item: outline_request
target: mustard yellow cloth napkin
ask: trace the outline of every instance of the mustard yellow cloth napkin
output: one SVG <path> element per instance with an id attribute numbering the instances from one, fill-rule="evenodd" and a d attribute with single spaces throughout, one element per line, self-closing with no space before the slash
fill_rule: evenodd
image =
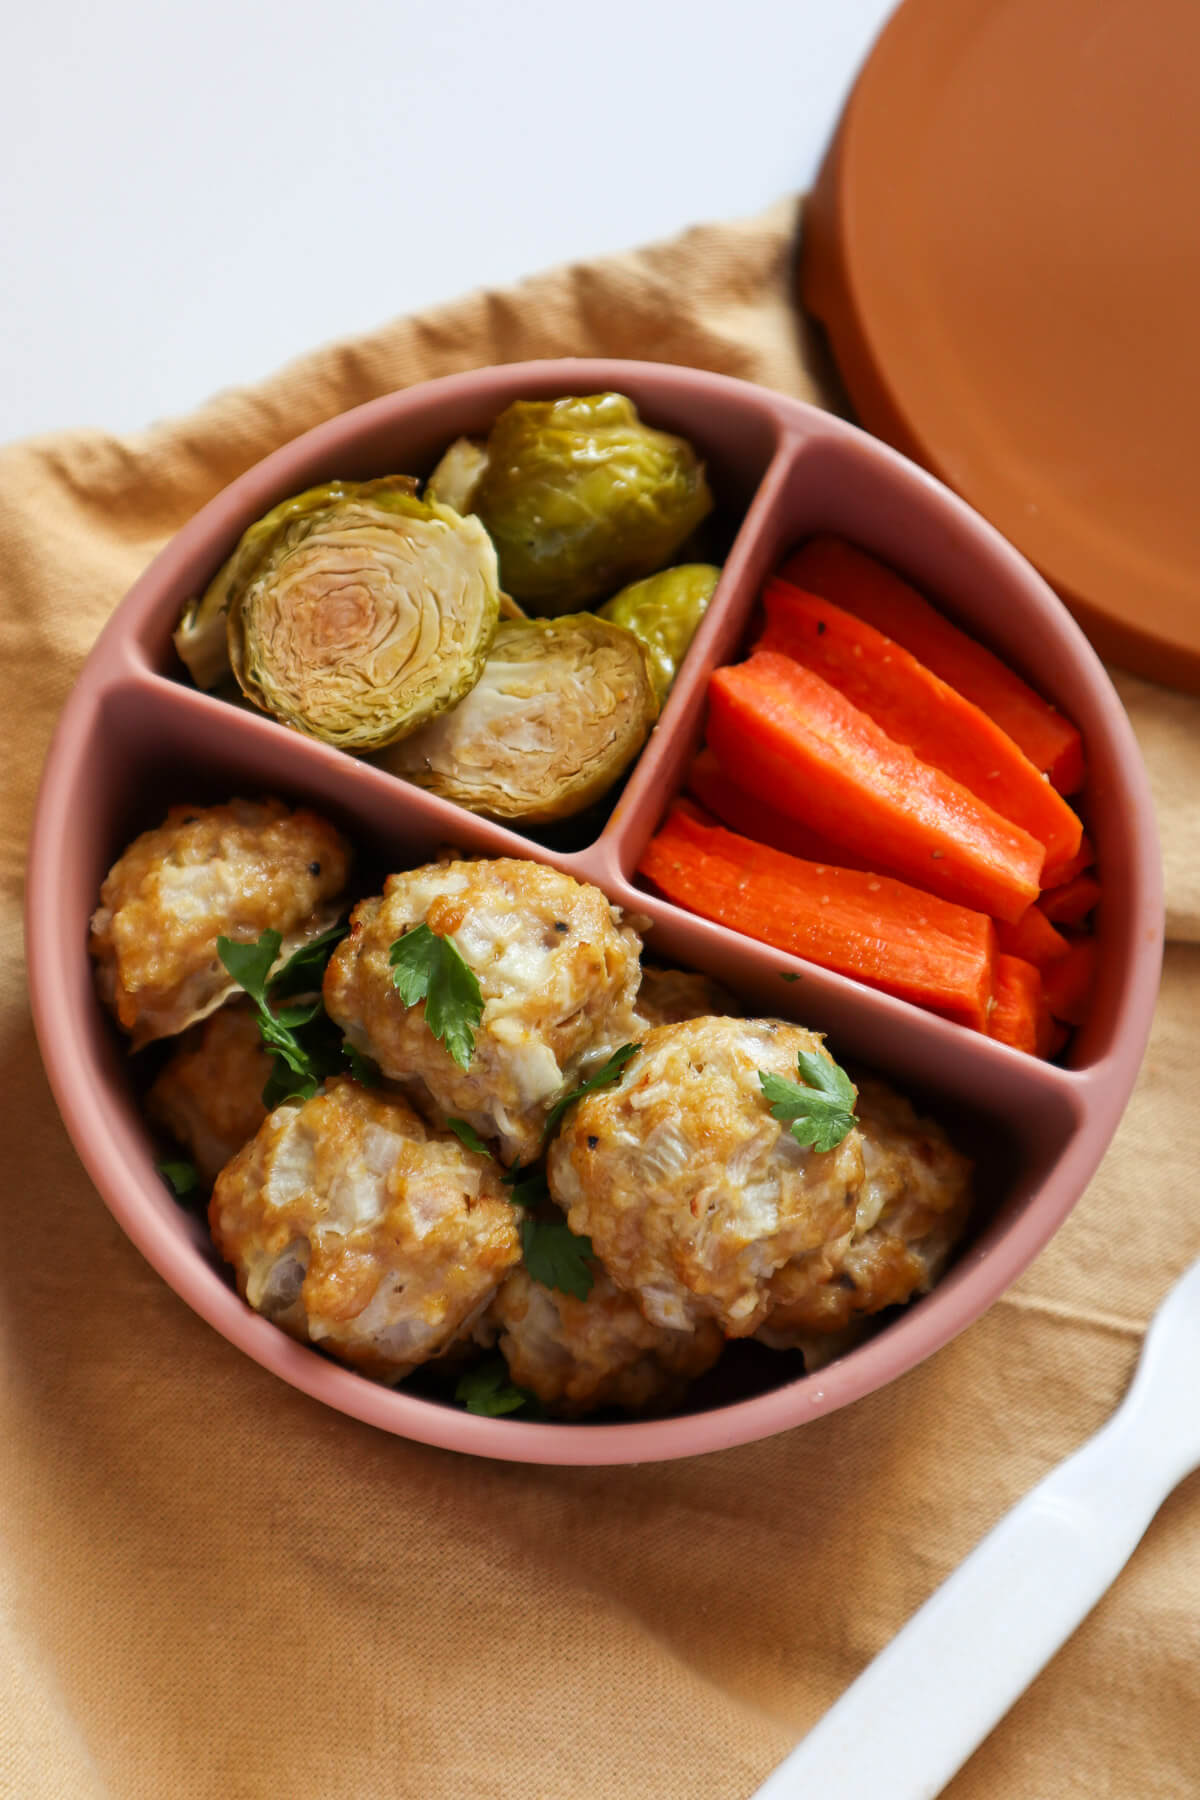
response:
<path id="1" fill-rule="evenodd" d="M 941 1353 L 882 1393 L 784 1437 L 692 1462 L 590 1472 L 487 1464 L 395 1440 L 322 1408 L 249 1363 L 186 1309 L 128 1245 L 79 1167 L 47 1091 L 28 1018 L 18 912 L 34 787 L 55 718 L 97 630 L 152 555 L 211 495 L 265 452 L 329 415 L 401 385 L 484 363 L 563 354 L 643 356 L 706 366 L 811 399 L 821 392 L 790 294 L 798 208 L 793 200 L 750 222 L 697 228 L 674 242 L 473 297 L 310 356 L 256 388 L 225 393 L 195 414 L 128 439 L 80 431 L 0 451 L 0 712 L 4 718 L 2 1081 L 6 1159 L 0 1309 L 0 1795 L 26 1800 L 293 1800 L 741 1800 L 1008 1506 L 1105 1419 L 1123 1392 L 1154 1304 L 1200 1246 L 1197 1020 L 1200 1016 L 1200 704 L 1133 680 L 1120 683 L 1150 764 L 1167 858 L 1171 941 L 1155 1033 L 1135 1098 L 1100 1174 L 1064 1229 L 1012 1293 Z M 1168 1503 L 1117 1586 L 949 1789 L 954 1800 L 1193 1800 L 1200 1792 L 1200 1484 L 1192 1479 Z"/>

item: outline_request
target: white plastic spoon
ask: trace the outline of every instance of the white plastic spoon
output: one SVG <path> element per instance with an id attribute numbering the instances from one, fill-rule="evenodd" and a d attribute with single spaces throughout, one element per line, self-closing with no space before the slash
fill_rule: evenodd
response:
<path id="1" fill-rule="evenodd" d="M 933 1800 L 1091 1610 L 1127 1562 L 1167 1494 L 1200 1463 L 1200 1265 L 1197 1261 L 1174 1286 L 1151 1322 L 1135 1377 L 1121 1406 L 1106 1425 L 1017 1504 L 934 1594 L 757 1791 L 752 1800 Z"/>

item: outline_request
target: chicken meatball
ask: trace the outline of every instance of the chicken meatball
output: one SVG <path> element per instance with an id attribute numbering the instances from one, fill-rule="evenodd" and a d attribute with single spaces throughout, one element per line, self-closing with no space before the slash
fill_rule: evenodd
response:
<path id="1" fill-rule="evenodd" d="M 701 1320 L 695 1330 L 672 1330 L 649 1323 L 631 1297 L 620 1292 L 606 1275 L 598 1273 L 586 1300 L 544 1286 L 520 1268 L 509 1275 L 498 1293 L 491 1317 L 501 1330 L 500 1347 L 515 1383 L 533 1392 L 549 1412 L 572 1418 L 607 1406 L 629 1411 L 663 1410 L 681 1399 L 689 1382 L 713 1366 L 723 1348 L 724 1338 L 712 1320 Z"/>
<path id="2" fill-rule="evenodd" d="M 860 1136 L 854 1128 L 828 1153 L 802 1147 L 770 1111 L 759 1080 L 760 1069 L 795 1081 L 798 1051 L 826 1056 L 820 1037 L 783 1021 L 703 1017 L 650 1030 L 616 1086 L 586 1096 L 572 1108 L 547 1157 L 549 1188 L 577 1234 L 590 1236 L 594 1249 L 618 1287 L 634 1295 L 651 1323 L 678 1331 L 712 1317 L 729 1337 L 751 1335 L 772 1305 L 771 1280 L 791 1259 L 809 1254 L 850 1230 L 864 1167 Z"/>
<path id="3" fill-rule="evenodd" d="M 216 954 L 219 935 L 251 942 L 269 927 L 280 931 L 284 958 L 336 921 L 338 907 L 332 903 L 345 887 L 351 856 L 346 842 L 332 825 L 307 810 L 294 811 L 275 798 L 255 803 L 241 799 L 208 808 L 171 807 L 164 824 L 137 837 L 109 872 L 101 891 L 101 904 L 92 918 L 90 944 L 100 993 L 138 1049 L 150 1041 L 179 1032 L 218 1009 L 236 988 Z"/>
<path id="4" fill-rule="evenodd" d="M 471 1333 L 521 1253 L 516 1210 L 507 1199 L 495 1164 L 449 1135 L 430 1131 L 402 1098 L 366 1090 L 347 1077 L 336 1077 L 311 1099 L 281 1104 L 217 1179 L 208 1214 L 216 1247 L 234 1269 L 239 1290 L 250 1305 L 299 1339 L 321 1346 L 365 1373 L 391 1383 Z"/>
<path id="5" fill-rule="evenodd" d="M 861 1081 L 857 1105 L 865 1173 L 857 1198 L 852 1231 L 818 1257 L 786 1266 L 772 1281 L 773 1307 L 757 1336 L 774 1348 L 802 1347 L 814 1363 L 819 1355 L 802 1342 L 812 1334 L 842 1333 L 858 1319 L 928 1291 L 940 1275 L 966 1225 L 971 1203 L 971 1162 L 950 1145 L 940 1125 L 917 1116 L 909 1102 L 877 1080 Z"/>
<path id="6" fill-rule="evenodd" d="M 680 1022 L 702 1016 L 737 1016 L 742 1010 L 729 990 L 708 976 L 690 971 L 644 964 L 636 1009 L 641 1034 L 655 1026 Z"/>
<path id="7" fill-rule="evenodd" d="M 256 1014 L 248 1003 L 230 1003 L 187 1032 L 146 1094 L 148 1115 L 184 1146 L 204 1181 L 210 1186 L 227 1162 L 254 1136 L 268 1114 L 260 1096 L 273 1069 L 273 1058 L 262 1045 Z"/>
<path id="8" fill-rule="evenodd" d="M 633 1005 L 640 977 L 640 938 L 599 890 L 532 861 L 478 859 L 428 865 L 388 878 L 383 895 L 360 903 L 351 916 L 351 933 L 330 959 L 324 983 L 325 1008 L 354 1046 L 372 1057 L 389 1079 L 421 1082 L 440 1113 L 465 1120 L 484 1137 L 499 1139 L 505 1160 L 530 1161 L 538 1152 L 548 1109 L 595 1059 L 634 1035 Z M 395 988 L 388 954 L 395 941 L 421 923 L 451 941 L 478 980 L 484 1004 L 468 1068 L 461 1069 L 426 1024 L 424 1001 L 408 1008 Z"/>

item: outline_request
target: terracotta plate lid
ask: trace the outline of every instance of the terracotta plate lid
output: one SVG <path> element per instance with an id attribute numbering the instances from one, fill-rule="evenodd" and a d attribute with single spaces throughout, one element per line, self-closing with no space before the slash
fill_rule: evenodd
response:
<path id="1" fill-rule="evenodd" d="M 1061 594 L 1104 656 L 1169 684 L 1200 689 L 1200 11 L 1198 0 L 907 0 L 884 30 L 855 86 L 810 205 L 800 277 L 803 302 L 823 321 L 860 421 L 953 486 L 1027 555 Z"/>

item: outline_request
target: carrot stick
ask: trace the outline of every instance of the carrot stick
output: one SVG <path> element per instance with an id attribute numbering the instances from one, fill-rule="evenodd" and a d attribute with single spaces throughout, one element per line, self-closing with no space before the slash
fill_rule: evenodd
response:
<path id="1" fill-rule="evenodd" d="M 778 574 L 804 590 L 832 600 L 893 638 L 951 686 L 991 717 L 1018 745 L 1060 793 L 1071 794 L 1083 785 L 1085 768 L 1079 731 L 993 654 L 947 620 L 912 587 L 881 562 L 834 536 L 816 536 L 785 561 Z"/>
<path id="2" fill-rule="evenodd" d="M 883 872 L 866 860 L 857 860 L 801 822 L 788 816 L 737 784 L 721 766 L 710 749 L 705 749 L 694 759 L 686 774 L 687 790 L 722 824 L 757 842 L 813 863 L 877 873 Z"/>
<path id="3" fill-rule="evenodd" d="M 1041 1055 L 1048 1046 L 1052 1026 L 1043 991 L 1042 976 L 1029 962 L 1001 953 L 996 958 L 992 993 L 989 1004 L 987 1032 L 992 1038 L 1033 1055 Z"/>
<path id="4" fill-rule="evenodd" d="M 1044 871 L 1043 878 L 1043 888 L 1054 888 L 1062 886 L 1093 866 L 1095 862 L 1095 851 L 1090 839 L 1084 831 L 1077 854 L 1067 863 L 1053 870 L 1054 879 L 1048 880 Z"/>
<path id="5" fill-rule="evenodd" d="M 996 952 L 992 920 L 885 877 L 811 864 L 699 820 L 686 806 L 675 805 L 642 856 L 638 871 L 674 903 L 726 927 L 977 1029 L 985 1029 Z"/>
<path id="6" fill-rule="evenodd" d="M 1042 971 L 1069 951 L 1070 943 L 1054 927 L 1039 906 L 1034 905 L 1014 924 L 1002 923 L 997 926 L 997 941 L 999 949 L 1007 955 L 1021 959 Z"/>
<path id="7" fill-rule="evenodd" d="M 1074 1025 L 1082 1024 L 1087 1012 L 1097 956 L 1097 943 L 1094 937 L 1085 937 L 1074 942 L 1065 958 L 1061 959 L 1045 972 L 1044 983 L 1048 1005 L 1053 1018 Z"/>
<path id="8" fill-rule="evenodd" d="M 1044 851 L 1030 835 L 1002 818 L 954 780 L 920 761 L 818 676 L 788 658 L 760 650 L 745 664 L 716 670 L 709 680 L 708 742 L 725 767 L 737 767 L 746 785 L 780 810 L 803 821 L 859 859 L 877 859 L 902 878 L 956 903 L 1014 921 L 1037 896 Z"/>
<path id="9" fill-rule="evenodd" d="M 1039 904 L 1040 910 L 1055 925 L 1081 925 L 1101 898 L 1100 884 L 1094 877 L 1084 874 L 1044 894 Z"/>
<path id="10" fill-rule="evenodd" d="M 789 656 L 820 676 L 878 724 L 895 742 L 909 746 L 920 759 L 954 778 L 1003 817 L 1027 830 L 1046 850 L 1043 886 L 1053 885 L 1055 871 L 1075 857 L 1082 834 L 1081 820 L 1017 745 L 992 719 L 880 630 L 829 601 L 772 578 L 764 592 L 768 628 L 755 647 Z"/>

